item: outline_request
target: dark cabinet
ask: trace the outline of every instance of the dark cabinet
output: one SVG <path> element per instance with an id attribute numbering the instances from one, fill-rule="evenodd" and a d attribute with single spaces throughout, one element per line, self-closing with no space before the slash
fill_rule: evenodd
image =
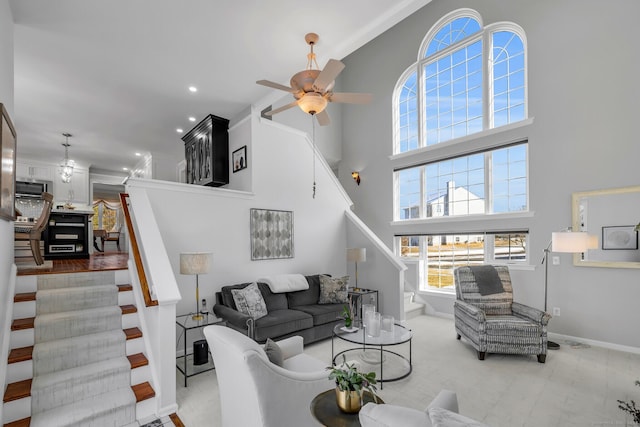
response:
<path id="1" fill-rule="evenodd" d="M 90 215 L 77 213 L 67 213 L 51 212 L 48 225 L 44 232 L 45 236 L 45 259 L 60 259 L 89 258 L 88 245 L 88 219 Z"/>
<path id="2" fill-rule="evenodd" d="M 186 182 L 190 184 L 213 186 L 221 186 L 229 183 L 229 155 L 228 120 L 214 115 L 209 115 L 180 139 L 184 140 L 185 148 L 186 170 Z"/>

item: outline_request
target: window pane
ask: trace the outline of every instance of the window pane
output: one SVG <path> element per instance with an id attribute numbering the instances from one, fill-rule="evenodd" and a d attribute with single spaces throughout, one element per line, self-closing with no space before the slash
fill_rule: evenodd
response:
<path id="1" fill-rule="evenodd" d="M 420 168 L 413 168 L 397 172 L 399 187 L 399 211 L 398 215 L 399 219 L 406 219 L 419 218 L 420 194 Z"/>

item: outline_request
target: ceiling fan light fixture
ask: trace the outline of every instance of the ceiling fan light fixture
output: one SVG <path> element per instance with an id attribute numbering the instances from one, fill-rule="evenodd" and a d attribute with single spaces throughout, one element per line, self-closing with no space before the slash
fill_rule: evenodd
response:
<path id="1" fill-rule="evenodd" d="M 313 115 L 323 112 L 327 105 L 327 101 L 321 94 L 314 92 L 309 92 L 304 94 L 300 100 L 299 99 L 298 105 L 305 113 Z"/>

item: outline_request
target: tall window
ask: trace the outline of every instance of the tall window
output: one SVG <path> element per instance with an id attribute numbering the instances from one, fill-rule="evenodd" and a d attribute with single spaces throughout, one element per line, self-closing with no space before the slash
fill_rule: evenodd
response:
<path id="1" fill-rule="evenodd" d="M 421 48 L 418 62 L 410 67 L 399 80 L 395 90 L 394 103 L 396 129 L 394 145 L 394 153 L 403 153 L 506 125 L 527 118 L 526 81 L 526 54 L 523 31 L 515 24 L 503 23 L 483 27 L 479 13 L 469 9 L 461 9 L 450 14 L 444 18 L 429 31 Z"/>
<path id="2" fill-rule="evenodd" d="M 458 266 L 486 263 L 527 263 L 528 227 L 488 232 L 483 229 L 484 221 L 498 214 L 510 214 L 529 211 L 528 196 L 528 138 L 500 140 L 500 128 L 528 119 L 527 99 L 526 38 L 523 30 L 515 24 L 506 22 L 484 25 L 481 16 L 472 9 L 459 9 L 443 17 L 428 31 L 417 55 L 418 60 L 399 77 L 393 97 L 394 127 L 394 154 L 403 154 L 394 158 L 394 218 L 398 226 L 395 243 L 397 255 L 422 260 L 424 281 L 419 287 L 423 290 L 453 290 L 453 269 Z M 437 233 L 428 225 L 436 223 Z"/>

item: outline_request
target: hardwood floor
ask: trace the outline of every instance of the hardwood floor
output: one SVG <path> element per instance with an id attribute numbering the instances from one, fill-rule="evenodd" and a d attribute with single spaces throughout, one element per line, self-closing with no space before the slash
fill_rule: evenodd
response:
<path id="1" fill-rule="evenodd" d="M 54 274 L 76 272 L 85 272 L 107 270 L 118 270 L 127 268 L 127 262 L 129 258 L 129 254 L 125 252 L 108 252 L 106 253 L 93 253 L 89 258 L 85 259 L 53 260 L 50 266 L 46 263 L 42 266 L 31 268 L 27 266 L 22 266 L 20 261 L 16 259 L 16 265 L 18 265 L 18 276 L 27 275 Z"/>

